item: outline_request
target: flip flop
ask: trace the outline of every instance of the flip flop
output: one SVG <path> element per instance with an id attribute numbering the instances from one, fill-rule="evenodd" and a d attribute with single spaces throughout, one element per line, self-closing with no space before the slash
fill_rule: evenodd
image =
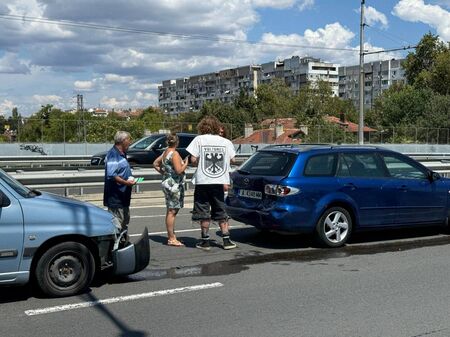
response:
<path id="1" fill-rule="evenodd" d="M 176 239 L 172 240 L 168 240 L 167 244 L 168 246 L 179 247 L 184 247 L 185 245 L 183 243 Z"/>

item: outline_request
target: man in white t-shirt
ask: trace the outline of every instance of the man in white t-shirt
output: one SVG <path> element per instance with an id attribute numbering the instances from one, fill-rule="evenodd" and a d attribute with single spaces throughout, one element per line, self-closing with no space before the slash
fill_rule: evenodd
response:
<path id="1" fill-rule="evenodd" d="M 210 116 L 206 116 L 200 121 L 197 128 L 200 135 L 194 138 L 186 150 L 191 154 L 191 162 L 198 167 L 193 178 L 195 180 L 194 205 L 192 221 L 200 221 L 201 231 L 201 238 L 196 245 L 196 247 L 204 250 L 210 250 L 210 245 L 209 228 L 211 220 L 218 222 L 222 232 L 223 244 L 223 249 L 231 249 L 236 248 L 236 244 L 230 240 L 228 220 L 228 216 L 225 210 L 224 197 L 224 185 L 230 185 L 230 163 L 234 163 L 235 152 L 234 147 L 230 140 L 219 136 L 221 125 L 217 118 Z"/>

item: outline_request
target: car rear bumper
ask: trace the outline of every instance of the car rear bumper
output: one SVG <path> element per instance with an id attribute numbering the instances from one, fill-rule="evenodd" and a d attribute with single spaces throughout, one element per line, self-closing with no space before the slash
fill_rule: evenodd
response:
<path id="1" fill-rule="evenodd" d="M 150 248 L 148 235 L 148 231 L 147 227 L 146 227 L 138 240 L 134 243 L 132 243 L 123 248 L 119 249 L 113 251 L 113 273 L 116 275 L 125 275 L 132 274 L 138 272 L 142 270 L 149 264 L 150 258 Z"/>
<path id="2" fill-rule="evenodd" d="M 291 212 L 287 209 L 276 207 L 263 210 L 249 209 L 237 207 L 234 207 L 227 205 L 226 210 L 228 214 L 232 219 L 255 227 L 261 229 L 265 229 L 277 231 L 296 232 L 300 233 L 303 232 L 311 232 L 311 227 L 301 223 L 301 219 L 294 219 Z"/>

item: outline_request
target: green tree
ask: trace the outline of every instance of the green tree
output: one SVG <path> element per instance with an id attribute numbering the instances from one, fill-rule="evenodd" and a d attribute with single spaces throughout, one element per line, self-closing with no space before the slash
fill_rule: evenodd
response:
<path id="1" fill-rule="evenodd" d="M 147 107 L 139 117 L 138 120 L 142 122 L 145 129 L 153 132 L 157 131 L 163 127 L 164 117 L 163 113 L 158 109 L 153 107 Z"/>
<path id="2" fill-rule="evenodd" d="M 408 84 L 412 85 L 423 86 L 427 81 L 428 77 L 428 73 L 432 68 L 435 62 L 437 55 L 447 49 L 444 43 L 440 41 L 438 36 L 430 33 L 424 35 L 418 44 L 414 52 L 408 54 L 405 61 L 402 66 L 404 67 Z"/>
<path id="3" fill-rule="evenodd" d="M 408 85 L 404 86 L 400 85 L 396 85 L 383 92 L 383 95 L 375 100 L 374 108 L 367 114 L 366 119 L 369 125 L 372 125 L 379 128 L 381 127 L 394 126 L 404 126 L 416 124 L 417 120 L 426 116 L 427 107 L 433 94 L 431 90 L 427 88 L 416 88 L 413 86 Z"/>
<path id="4" fill-rule="evenodd" d="M 256 91 L 256 119 L 261 120 L 267 118 L 288 117 L 292 116 L 293 106 L 293 93 L 283 80 L 279 79 L 276 79 L 269 84 L 261 84 Z"/>
<path id="5" fill-rule="evenodd" d="M 435 56 L 434 62 L 431 68 L 427 77 L 428 81 L 428 85 L 432 90 L 441 95 L 450 95 L 450 49 L 448 49 Z"/>
<path id="6" fill-rule="evenodd" d="M 248 93 L 243 89 L 241 89 L 239 94 L 236 98 L 234 102 L 234 107 L 244 116 L 244 120 L 242 122 L 247 123 L 245 122 L 254 123 L 258 122 L 257 107 L 257 101 L 254 95 Z"/>

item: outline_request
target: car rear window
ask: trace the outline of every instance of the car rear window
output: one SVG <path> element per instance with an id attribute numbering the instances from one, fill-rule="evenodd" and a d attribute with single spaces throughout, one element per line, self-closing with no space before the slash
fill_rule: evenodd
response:
<path id="1" fill-rule="evenodd" d="M 130 148 L 139 149 L 144 149 L 146 148 L 157 139 L 162 137 L 160 136 L 162 135 L 154 135 L 143 138 L 137 141 L 130 146 Z"/>
<path id="2" fill-rule="evenodd" d="M 277 176 L 285 176 L 289 173 L 292 166 L 296 159 L 297 155 L 293 153 L 281 152 L 270 152 L 261 151 L 256 153 L 251 157 L 240 167 L 239 171 L 254 175 Z"/>

